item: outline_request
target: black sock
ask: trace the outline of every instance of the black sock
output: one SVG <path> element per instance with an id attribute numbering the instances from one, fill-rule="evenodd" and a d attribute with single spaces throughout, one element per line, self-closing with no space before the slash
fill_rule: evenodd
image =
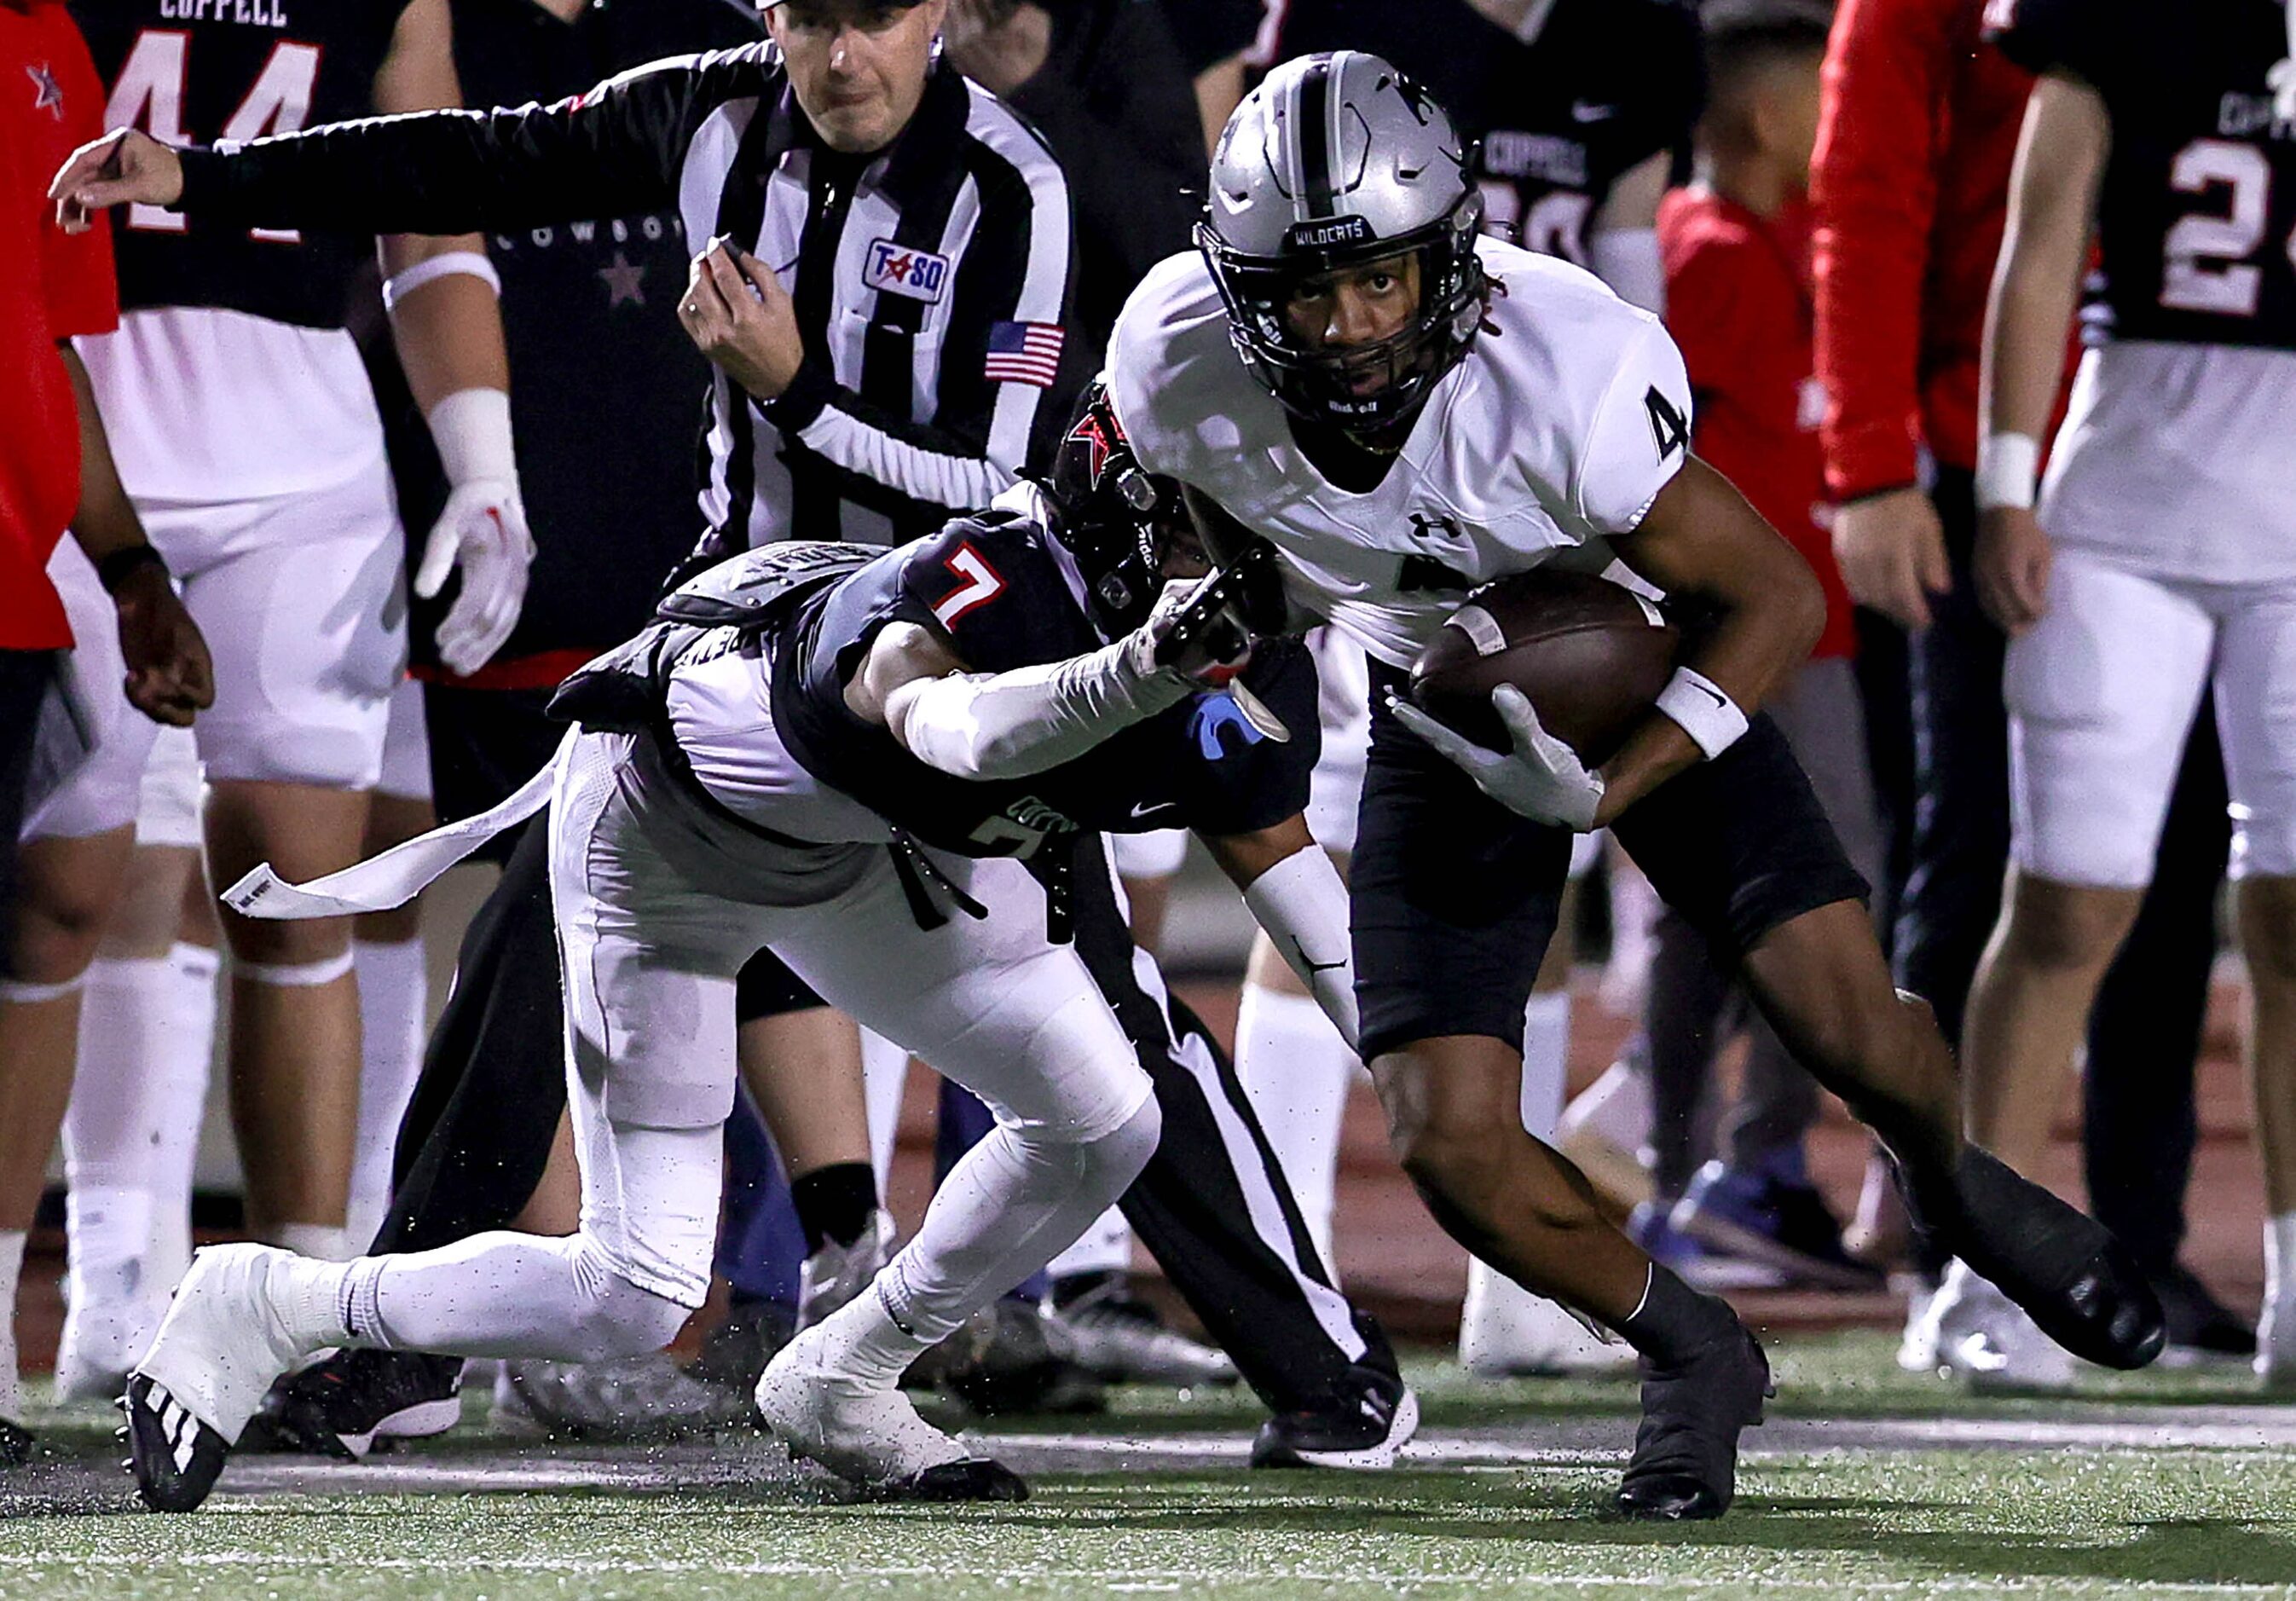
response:
<path id="1" fill-rule="evenodd" d="M 1734 1312 L 1718 1298 L 1693 1290 L 1665 1266 L 1652 1262 L 1649 1284 L 1640 1306 L 1618 1326 L 1618 1332 L 1640 1353 L 1664 1366 L 1673 1365 L 1735 1331 L 1737 1320 Z"/>
<path id="2" fill-rule="evenodd" d="M 806 1239 L 808 1255 L 818 1252 L 830 1241 L 849 1247 L 865 1230 L 879 1204 L 873 1170 L 866 1162 L 851 1162 L 827 1165 L 794 1180 L 791 1186 L 791 1199 Z"/>

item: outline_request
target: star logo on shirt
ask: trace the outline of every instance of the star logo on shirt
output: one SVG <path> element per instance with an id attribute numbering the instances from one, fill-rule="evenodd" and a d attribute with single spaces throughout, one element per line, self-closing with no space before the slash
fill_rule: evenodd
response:
<path id="1" fill-rule="evenodd" d="M 26 64 L 23 70 L 32 82 L 35 90 L 34 111 L 47 110 L 57 121 L 62 122 L 63 116 L 63 96 L 62 89 L 47 62 L 36 65 Z"/>
<path id="2" fill-rule="evenodd" d="M 616 250 L 610 264 L 597 270 L 598 275 L 604 282 L 610 296 L 609 309 L 616 308 L 627 301 L 643 308 L 646 303 L 642 286 L 645 267 L 628 262 L 623 251 Z"/>

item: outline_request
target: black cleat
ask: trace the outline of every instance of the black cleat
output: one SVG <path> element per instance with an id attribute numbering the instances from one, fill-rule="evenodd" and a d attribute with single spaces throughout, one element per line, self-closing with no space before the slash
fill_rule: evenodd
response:
<path id="1" fill-rule="evenodd" d="M 12 1468 L 24 1466 L 30 1460 L 36 1447 L 35 1436 L 28 1430 L 8 1419 L 0 1418 L 0 1468 Z"/>
<path id="2" fill-rule="evenodd" d="M 1397 1375 L 1376 1367 L 1358 1366 L 1350 1370 L 1327 1404 L 1275 1415 L 1264 1422 L 1255 1436 L 1249 1462 L 1254 1468 L 1323 1468 L 1375 1470 L 1389 1468 L 1419 1426 L 1419 1408 L 1415 1395 Z"/>
<path id="3" fill-rule="evenodd" d="M 1762 1423 L 1765 1400 L 1775 1392 L 1766 1358 L 1751 1334 L 1733 1318 L 1728 1331 L 1672 1366 L 1663 1367 L 1648 1356 L 1641 1358 L 1643 1416 L 1633 1452 L 1614 1504 L 1622 1515 L 1640 1520 L 1687 1521 L 1719 1518 L 1734 1498 L 1738 1436 L 1742 1429 Z"/>
<path id="4" fill-rule="evenodd" d="M 1025 1481 L 998 1462 L 989 1458 L 968 1458 L 924 1469 L 882 1492 L 882 1498 L 942 1503 L 973 1502 L 1018 1503 L 1027 1500 L 1029 1491 Z"/>
<path id="5" fill-rule="evenodd" d="M 2125 1370 L 2143 1367 L 2159 1357 L 2168 1340 L 2168 1326 L 2162 1307 L 2135 1258 L 2103 1226 L 1974 1145 L 1967 1145 L 1949 1188 L 1919 1181 L 1909 1184 L 1909 1203 L 1919 1225 L 1929 1229 L 1939 1245 L 1964 1260 L 2030 1315 L 2044 1333 L 2073 1356 L 2104 1367 Z"/>
<path id="6" fill-rule="evenodd" d="M 311 1454 L 348 1460 L 364 1459 L 378 1438 L 420 1438 L 442 1433 L 460 1421 L 463 1359 L 414 1352 L 362 1349 L 341 1351 L 297 1374 L 281 1378 L 266 1393 L 242 1441 L 242 1448 Z"/>
<path id="7" fill-rule="evenodd" d="M 139 1372 L 131 1375 L 122 1404 L 127 1416 L 130 1457 L 127 1466 L 135 1478 L 138 1497 L 149 1509 L 160 1512 L 185 1513 L 194 1510 L 209 1496 L 232 1449 L 228 1441 L 154 1380 Z"/>
<path id="8" fill-rule="evenodd" d="M 2170 1353 L 2182 1353 L 2184 1360 L 2242 1359 L 2254 1357 L 2257 1343 L 2253 1326 L 2222 1303 L 2195 1275 L 2180 1264 L 2173 1264 L 2165 1271 L 2150 1276 L 2148 1281 L 2161 1303 L 2169 1331 L 2168 1342 Z"/>

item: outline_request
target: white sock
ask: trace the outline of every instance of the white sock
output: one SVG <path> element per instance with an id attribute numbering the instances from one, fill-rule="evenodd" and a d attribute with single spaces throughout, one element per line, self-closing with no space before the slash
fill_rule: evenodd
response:
<path id="1" fill-rule="evenodd" d="M 1154 1151 L 1161 1116 L 1152 1098 L 1115 1130 L 1083 1144 L 999 1123 L 959 1159 L 935 1193 L 915 1236 L 894 1257 L 872 1289 L 816 1326 L 824 1366 L 847 1377 L 890 1386 L 922 1351 L 955 1330 L 971 1315 L 1047 1263 L 1128 1187 Z"/>
<path id="2" fill-rule="evenodd" d="M 1313 999 L 1248 983 L 1242 989 L 1236 1028 L 1235 1068 L 1287 1178 L 1316 1249 L 1327 1264 L 1333 1262 L 1332 1244 L 1338 1156 L 1346 1106 L 1357 1066 L 1355 1056 Z"/>
<path id="3" fill-rule="evenodd" d="M 2296 1302 L 2296 1212 L 2277 1214 L 2267 1218 L 2264 1229 L 2265 1304 L 2270 1306 L 2284 1301 Z"/>
<path id="4" fill-rule="evenodd" d="M 0 1416 L 14 1421 L 22 1415 L 15 1328 L 16 1298 L 27 1240 L 25 1230 L 0 1230 Z"/>
<path id="5" fill-rule="evenodd" d="M 166 958 L 96 961 L 89 970 L 81 1020 L 78 1067 L 62 1129 L 66 1162 L 70 1294 L 75 1306 L 162 1301 L 188 1265 L 190 1186 L 212 1047 L 217 957 L 203 947 L 178 944 Z"/>
<path id="6" fill-rule="evenodd" d="M 1111 1207 L 1093 1222 L 1075 1242 L 1063 1250 L 1048 1263 L 1046 1270 L 1054 1279 L 1091 1273 L 1122 1272 L 1131 1266 L 1133 1232 L 1120 1210 Z"/>
<path id="7" fill-rule="evenodd" d="M 395 943 L 356 942 L 353 964 L 360 997 L 363 1062 L 346 1227 L 356 1250 L 370 1244 L 390 1205 L 396 1137 L 421 1066 L 428 1008 L 428 991 L 424 949 L 420 939 Z"/>
<path id="8" fill-rule="evenodd" d="M 910 1051 L 865 1028 L 860 1030 L 865 1110 L 873 1168 L 881 1195 L 886 1189 L 910 1063 Z"/>
<path id="9" fill-rule="evenodd" d="M 1525 1129 L 1550 1146 L 1555 1142 L 1564 1096 L 1570 1038 L 1571 998 L 1567 991 L 1532 994 L 1526 1007 L 1522 1056 L 1521 1112 Z"/>
<path id="10" fill-rule="evenodd" d="M 289 1250 L 300 1257 L 332 1262 L 346 1262 L 357 1255 L 358 1248 L 351 1242 L 348 1230 L 340 1227 L 299 1223 L 287 1223 L 277 1226 L 263 1242 Z"/>

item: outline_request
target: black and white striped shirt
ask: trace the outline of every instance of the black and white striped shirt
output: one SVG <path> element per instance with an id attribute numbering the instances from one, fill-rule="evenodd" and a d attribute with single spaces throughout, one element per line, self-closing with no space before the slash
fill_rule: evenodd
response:
<path id="1" fill-rule="evenodd" d="M 555 105 L 373 119 L 185 155 L 184 209 L 263 224 L 349 226 L 369 231 L 447 234 L 630 213 L 675 203 L 693 246 L 728 235 L 775 271 L 791 294 L 807 354 L 799 374 L 781 397 L 760 403 L 715 374 L 704 438 L 701 507 L 714 543 L 731 547 L 792 537 L 892 543 L 936 528 L 949 513 L 986 505 L 1032 459 L 1048 455 L 1070 398 L 1098 356 L 1067 335 L 1073 255 L 1069 194 L 1058 165 L 1033 130 L 990 94 L 937 61 L 912 120 L 890 147 L 869 157 L 845 157 L 820 144 L 791 92 L 776 50 L 764 44 L 649 64 Z"/>

